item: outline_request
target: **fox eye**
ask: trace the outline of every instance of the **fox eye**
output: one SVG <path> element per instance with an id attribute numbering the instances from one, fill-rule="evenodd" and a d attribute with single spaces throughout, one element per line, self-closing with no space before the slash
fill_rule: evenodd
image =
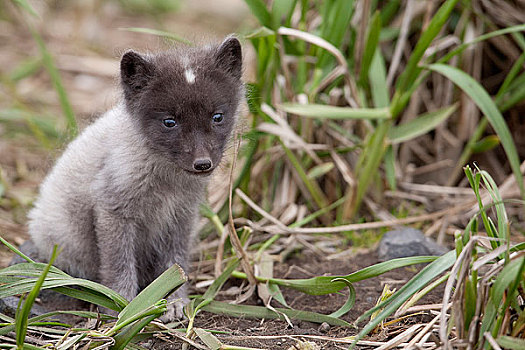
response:
<path id="1" fill-rule="evenodd" d="M 172 128 L 178 125 L 178 123 L 172 118 L 167 118 L 163 120 L 163 122 L 164 126 L 168 128 Z"/>
<path id="2" fill-rule="evenodd" d="M 224 118 L 223 113 L 214 113 L 212 117 L 212 119 L 214 123 L 218 123 L 222 122 Z"/>

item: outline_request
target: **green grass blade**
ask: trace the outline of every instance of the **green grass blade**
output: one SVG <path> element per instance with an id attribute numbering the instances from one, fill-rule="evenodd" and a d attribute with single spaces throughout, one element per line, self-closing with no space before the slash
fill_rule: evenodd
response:
<path id="1" fill-rule="evenodd" d="M 351 20 L 354 10 L 354 0 L 332 0 L 322 2 L 321 17 L 322 15 L 321 29 L 321 37 L 329 42 L 336 47 L 340 48 L 342 45 L 345 37 L 351 28 L 349 24 Z M 332 67 L 333 58 L 329 53 L 318 48 L 315 51 L 315 55 L 318 59 L 317 63 L 317 67 L 326 70 Z"/>
<path id="2" fill-rule="evenodd" d="M 507 264 L 499 274 L 494 283 L 493 287 L 494 304 L 500 305 L 495 327 L 492 328 L 492 334 L 495 338 L 499 333 L 512 301 L 516 299 L 516 294 L 519 286 L 523 284 L 523 278 L 525 270 L 525 257 L 523 256 L 511 261 Z M 506 295 L 506 299 L 503 295 L 504 292 Z M 522 310 L 521 309 L 518 305 L 518 310 Z"/>
<path id="3" fill-rule="evenodd" d="M 92 294 L 93 291 L 97 292 L 105 297 L 106 302 L 103 306 L 116 310 L 121 310 L 129 303 L 121 296 L 112 290 L 102 285 L 89 281 L 80 279 L 68 278 L 48 278 L 43 283 L 42 289 L 45 289 L 68 286 L 82 286 L 90 289 Z M 29 292 L 34 286 L 37 281 L 37 278 L 24 278 L 23 280 L 15 283 L 7 283 L 1 286 L 0 287 L 0 298 Z M 90 294 L 87 292 L 83 299 L 80 297 L 77 298 L 95 303 L 99 300 L 96 298 L 90 298 Z"/>
<path id="4" fill-rule="evenodd" d="M 28 0 L 13 0 L 14 2 L 26 12 L 35 17 L 39 18 L 39 15 L 27 1 Z"/>
<path id="5" fill-rule="evenodd" d="M 347 286 L 346 282 L 353 283 L 380 275 L 397 268 L 423 263 L 427 263 L 435 261 L 439 257 L 431 256 L 419 256 L 417 257 L 412 257 L 395 259 L 370 266 L 350 274 L 342 276 L 319 276 L 307 279 L 291 279 L 265 278 L 256 276 L 257 281 L 265 283 L 270 282 L 288 288 L 294 289 L 310 295 L 323 295 L 338 292 Z M 246 275 L 242 272 L 234 271 L 231 275 L 237 278 L 246 279 Z"/>
<path id="6" fill-rule="evenodd" d="M 45 319 L 53 317 L 57 315 L 72 315 L 84 318 L 88 318 L 95 319 L 100 318 L 104 320 L 109 320 L 114 318 L 110 316 L 105 316 L 100 314 L 96 312 L 84 311 L 76 311 L 61 310 L 59 311 L 54 311 L 33 317 L 28 320 L 28 325 L 32 325 Z"/>
<path id="7" fill-rule="evenodd" d="M 343 306 L 334 312 L 329 315 L 329 316 L 337 318 L 339 318 L 348 312 L 352 309 L 355 303 L 356 298 L 356 294 L 355 289 L 352 284 L 347 281 L 344 279 L 341 280 L 348 286 L 349 290 L 349 294 L 347 300 Z M 337 282 L 337 279 L 333 280 Z"/>
<path id="8" fill-rule="evenodd" d="M 473 173 L 468 164 L 464 169 L 466 176 L 478 202 L 478 206 L 480 210 L 480 214 L 482 218 L 482 221 L 488 236 L 494 238 L 498 238 L 497 233 L 493 229 L 493 225 L 491 225 L 491 221 L 487 214 L 487 211 L 485 210 L 480 192 L 481 174 L 479 173 Z M 490 243 L 493 249 L 497 248 L 501 242 L 492 239 Z M 466 244 L 466 242 L 463 243 Z"/>
<path id="9" fill-rule="evenodd" d="M 9 74 L 8 77 L 12 82 L 16 82 L 21 80 L 27 77 L 31 76 L 40 70 L 43 66 L 41 57 L 31 57 L 19 63 Z"/>
<path id="10" fill-rule="evenodd" d="M 210 333 L 200 328 L 194 328 L 194 331 L 196 334 L 207 347 L 212 350 L 219 350 L 221 349 L 223 344 L 219 341 L 219 339 Z"/>
<path id="11" fill-rule="evenodd" d="M 439 9 L 433 17 L 425 31 L 423 32 L 410 56 L 405 69 L 397 81 L 396 88 L 401 93 L 407 90 L 415 81 L 421 71 L 418 65 L 426 50 L 436 36 L 437 36 L 448 19 L 458 0 L 447 0 Z"/>
<path id="12" fill-rule="evenodd" d="M 113 346 L 109 349 L 116 350 L 121 350 L 125 349 L 128 344 L 140 331 L 154 320 L 158 315 L 157 313 L 146 317 L 122 329 L 122 331 L 115 335 L 113 338 L 115 342 Z"/>
<path id="13" fill-rule="evenodd" d="M 400 306 L 414 294 L 416 293 L 446 270 L 454 265 L 456 258 L 456 251 L 450 251 L 425 267 L 415 276 L 392 296 L 378 305 L 364 313 L 363 315 L 359 317 L 356 323 L 361 321 L 375 312 L 382 309 L 380 313 L 364 327 L 356 337 L 352 345 L 352 349 L 357 342 L 371 331 L 387 317 L 397 310 Z"/>
<path id="14" fill-rule="evenodd" d="M 7 246 L 9 249 L 30 263 L 31 263 L 35 262 L 29 257 L 23 253 L 13 245 L 11 244 L 2 237 L 0 235 L 0 242 Z"/>
<path id="15" fill-rule="evenodd" d="M 312 180 L 322 177 L 335 168 L 335 167 L 334 163 L 330 162 L 325 162 L 327 163 L 322 163 L 311 168 L 307 173 L 307 177 Z"/>
<path id="16" fill-rule="evenodd" d="M 508 92 L 508 89 L 510 85 L 516 77 L 521 70 L 522 67 L 525 62 L 525 52 L 523 52 L 517 60 L 516 60 L 511 68 L 508 73 L 500 87 L 495 97 L 495 102 L 499 102 L 501 98 L 504 94 Z"/>
<path id="17" fill-rule="evenodd" d="M 500 145 L 500 143 L 499 138 L 495 135 L 489 135 L 476 142 L 472 145 L 471 150 L 473 154 L 482 153 L 493 149 Z"/>
<path id="18" fill-rule="evenodd" d="M 391 128 L 388 134 L 388 138 L 392 144 L 396 144 L 411 140 L 419 136 L 423 135 L 437 127 L 437 126 L 443 122 L 456 111 L 458 105 L 453 105 L 432 112 L 421 115 L 416 118 L 404 123 Z"/>
<path id="19" fill-rule="evenodd" d="M 84 300 L 96 303 L 97 299 L 103 298 L 107 301 L 103 306 L 111 308 L 115 310 L 120 310 L 125 307 L 128 303 L 123 297 L 106 286 L 90 281 L 78 278 L 74 278 L 61 271 L 55 267 L 51 266 L 47 276 L 42 286 L 42 289 L 70 286 L 77 286 L 85 288 L 89 290 Z M 0 298 L 29 292 L 37 282 L 39 276 L 47 265 L 40 263 L 23 263 L 21 264 L 13 265 L 0 270 Z M 78 296 L 82 295 L 82 290 L 78 290 L 76 298 L 82 299 Z M 89 295 L 93 295 L 97 298 L 92 299 Z M 56 291 L 61 292 L 60 288 Z M 113 306 L 106 306 L 110 304 Z"/>
<path id="20" fill-rule="evenodd" d="M 522 25 L 517 25 L 498 30 L 485 34 L 481 35 L 466 43 L 461 44 L 456 48 L 448 53 L 437 61 L 437 63 L 445 63 L 449 61 L 453 57 L 461 53 L 470 46 L 497 36 L 513 33 L 517 33 L 525 31 L 525 24 L 520 24 Z"/>
<path id="21" fill-rule="evenodd" d="M 212 301 L 201 309 L 205 311 L 217 314 L 223 314 L 235 317 L 248 318 L 271 319 L 279 319 L 285 321 L 283 314 L 287 316 L 291 319 L 307 321 L 310 322 L 321 323 L 325 322 L 331 325 L 347 327 L 352 327 L 349 323 L 343 320 L 318 313 L 298 310 L 281 308 L 275 308 L 276 312 L 272 311 L 265 307 L 246 305 L 234 305 L 217 301 Z"/>
<path id="22" fill-rule="evenodd" d="M 5 123 L 20 122 L 26 124 L 28 129 L 34 133 L 36 138 L 45 137 L 45 141 L 43 143 L 49 144 L 49 138 L 58 138 L 62 135 L 56 130 L 55 122 L 47 115 L 34 114 L 17 108 L 10 108 L 8 109 L 0 110 L 0 122 Z"/>
<path id="23" fill-rule="evenodd" d="M 275 26 L 272 20 L 272 17 L 265 4 L 262 0 L 245 0 L 245 2 L 248 6 L 253 14 L 263 26 L 273 29 L 276 29 L 276 24 Z"/>
<path id="24" fill-rule="evenodd" d="M 57 315 L 72 315 L 84 318 L 98 319 L 105 320 L 109 320 L 113 319 L 113 317 L 100 314 L 95 312 L 81 311 L 55 311 L 47 313 L 28 319 L 28 325 L 31 326 L 40 324 L 42 320 L 53 317 Z M 14 320 L 4 315 L 1 318 L 7 322 L 12 322 L 13 324 L 5 326 L 0 329 L 0 335 L 5 335 L 10 332 L 14 331 L 15 327 Z"/>
<path id="25" fill-rule="evenodd" d="M 213 300 L 224 284 L 228 279 L 231 275 L 233 271 L 237 268 L 240 262 L 238 259 L 234 259 L 228 264 L 227 268 L 223 271 L 219 277 L 215 279 L 213 283 L 209 286 L 205 293 L 203 294 L 202 299 L 207 300 Z"/>
<path id="26" fill-rule="evenodd" d="M 498 237 L 506 242 L 510 240 L 510 233 L 508 229 L 508 220 L 503 200 L 499 191 L 497 185 L 493 179 L 486 171 L 482 171 L 477 168 L 483 180 L 485 187 L 488 191 L 492 199 L 493 203 L 495 203 L 497 222 L 498 220 L 498 230 L 497 228 Z"/>
<path id="27" fill-rule="evenodd" d="M 31 344 L 24 343 L 23 345 L 23 349 L 26 350 L 47 350 L 47 348 L 35 346 Z"/>
<path id="28" fill-rule="evenodd" d="M 293 152 L 289 148 L 285 146 L 283 142 L 280 139 L 280 144 L 289 160 L 306 187 L 318 208 L 321 209 L 328 205 L 328 201 L 326 197 L 316 181 L 309 179 L 302 165 Z"/>
<path id="29" fill-rule="evenodd" d="M 279 107 L 286 112 L 312 118 L 321 119 L 358 119 L 381 120 L 390 119 L 389 108 L 358 108 L 342 107 L 314 104 L 283 104 Z"/>
<path id="30" fill-rule="evenodd" d="M 282 305 L 288 308 L 290 308 L 285 299 L 283 294 L 278 285 L 272 283 L 268 283 L 268 289 L 273 299 L 274 300 L 278 302 Z"/>
<path id="31" fill-rule="evenodd" d="M 219 339 L 210 332 L 205 330 L 201 328 L 193 328 L 196 334 L 207 347 L 211 350 L 262 350 L 262 349 L 246 347 L 234 345 L 229 345 L 221 343 Z"/>
<path id="32" fill-rule="evenodd" d="M 460 53 L 470 46 L 482 41 L 501 35 L 520 32 L 525 30 L 525 25 L 518 25 L 515 26 L 492 32 L 478 37 L 467 43 L 461 45 L 456 49 L 447 54 L 437 61 L 437 63 L 444 63 L 449 61 L 453 57 Z M 426 72 L 421 74 L 413 84 L 404 91 L 396 91 L 396 95 L 394 95 L 391 111 L 392 115 L 394 118 L 398 116 L 406 105 L 410 99 L 410 97 L 420 84 L 427 78 L 430 73 Z M 501 111 L 505 110 L 502 105 L 500 105 Z M 508 108 L 511 104 L 510 104 L 505 106 Z M 510 102 L 515 103 L 515 100 Z"/>
<path id="33" fill-rule="evenodd" d="M 372 60 L 368 75 L 371 88 L 370 87 L 373 102 L 375 107 L 380 108 L 385 108 L 389 106 L 390 102 L 389 94 L 387 85 L 386 80 L 386 70 L 384 60 L 379 47 L 376 50 Z"/>
<path id="34" fill-rule="evenodd" d="M 442 64 L 428 65 L 428 69 L 440 73 L 449 79 L 461 88 L 476 104 L 487 118 L 499 137 L 506 154 L 512 170 L 519 186 L 522 197 L 525 198 L 525 188 L 523 184 L 523 177 L 520 170 L 520 162 L 516 148 L 509 130 L 502 115 L 489 95 L 481 85 L 466 73 L 456 68 Z"/>
<path id="35" fill-rule="evenodd" d="M 62 110 L 66 118 L 68 135 L 71 137 L 77 136 L 78 129 L 75 116 L 66 91 L 64 87 L 58 70 L 55 64 L 52 56 L 48 50 L 42 38 L 34 29 L 30 28 L 32 36 L 37 43 L 43 60 L 43 64 L 49 74 L 55 90 L 57 92 Z"/>
<path id="36" fill-rule="evenodd" d="M 40 276 L 40 275 L 47 264 L 41 263 L 30 262 L 28 263 L 22 263 L 9 266 L 0 270 L 0 278 L 8 276 L 15 276 L 19 279 L 21 279 L 20 275 L 32 277 L 36 277 Z M 71 277 L 64 272 L 53 266 L 50 269 L 48 276 L 53 277 Z"/>
<path id="37" fill-rule="evenodd" d="M 391 190 L 396 190 L 397 187 L 397 183 L 395 169 L 395 158 L 396 156 L 394 150 L 392 146 L 390 146 L 386 149 L 385 153 L 384 158 L 385 175 L 389 186 Z"/>
<path id="38" fill-rule="evenodd" d="M 369 137 L 363 151 L 360 155 L 358 162 L 357 173 L 358 180 L 355 198 L 348 198 L 348 202 L 352 204 L 347 207 L 351 209 L 346 214 L 346 219 L 350 219 L 357 212 L 362 201 L 380 165 L 387 148 L 386 136 L 392 124 L 392 120 L 387 120 L 381 122 L 373 133 Z"/>
<path id="39" fill-rule="evenodd" d="M 520 86 L 512 91 L 513 92 L 509 93 L 502 98 L 502 103 L 501 101 L 500 107 L 501 111 L 505 111 L 511 108 L 516 105 L 516 104 L 525 100 L 525 88 L 524 86 Z"/>
<path id="40" fill-rule="evenodd" d="M 109 298 L 103 294 L 90 289 L 80 287 L 76 286 L 71 287 L 67 286 L 60 286 L 60 287 L 51 288 L 58 293 L 80 300 L 84 301 L 110 309 L 117 311 L 123 309 L 126 305 L 119 305 L 113 300 Z"/>
<path id="41" fill-rule="evenodd" d="M 371 20 L 368 33 L 368 37 L 365 46 L 361 62 L 361 68 L 359 74 L 359 81 L 361 85 L 364 85 L 367 81 L 369 74 L 370 67 L 374 56 L 378 50 L 379 36 L 381 29 L 381 18 L 378 11 L 376 11 Z"/>
<path id="42" fill-rule="evenodd" d="M 170 32 L 159 30 L 149 28 L 133 27 L 129 27 L 125 28 L 119 28 L 119 30 L 134 32 L 139 33 L 148 34 L 157 36 L 174 41 L 180 42 L 188 45 L 192 45 L 194 44 L 190 41 L 182 37 Z"/>
<path id="43" fill-rule="evenodd" d="M 525 339 L 517 338 L 518 337 L 505 336 L 501 336 L 496 339 L 496 341 L 502 348 L 507 349 L 516 350 L 520 350 L 525 349 Z"/>
<path id="44" fill-rule="evenodd" d="M 480 36 L 467 43 L 462 44 L 438 60 L 437 63 L 446 63 L 453 57 L 464 51 L 464 50 L 470 46 L 485 40 L 501 35 L 512 33 L 517 33 L 525 30 L 525 24 L 523 24 L 491 32 Z M 427 72 L 422 74 L 418 77 L 416 82 L 405 91 L 396 91 L 396 95 L 394 97 L 394 102 L 391 109 L 393 117 L 397 117 L 407 103 L 411 95 L 424 80 L 425 80 L 429 73 Z M 501 105 L 501 111 L 505 110 Z"/>
<path id="45" fill-rule="evenodd" d="M 345 199 L 341 198 L 336 201 L 325 207 L 313 213 L 294 223 L 288 226 L 291 228 L 301 227 L 307 224 L 312 221 L 318 217 L 327 213 L 343 204 Z"/>
<path id="46" fill-rule="evenodd" d="M 17 310 L 17 314 L 15 318 L 16 339 L 17 349 L 24 349 L 24 341 L 26 336 L 28 323 L 29 314 L 34 302 L 38 295 L 41 289 L 45 279 L 51 267 L 53 262 L 56 258 L 57 254 L 57 246 L 55 245 L 49 262 L 43 270 L 40 276 L 34 285 L 32 289 L 28 295 L 21 309 Z"/>
<path id="47" fill-rule="evenodd" d="M 275 31 L 272 30 L 266 27 L 261 27 L 243 37 L 246 39 L 252 39 L 263 38 L 276 35 L 275 34 Z"/>
<path id="48" fill-rule="evenodd" d="M 76 344 L 83 340 L 87 335 L 87 333 L 83 333 L 70 337 L 65 341 L 58 346 L 57 346 L 56 350 L 65 350 L 73 348 L 78 348 L 74 345 Z"/>
<path id="49" fill-rule="evenodd" d="M 126 322 L 135 315 L 138 314 L 151 307 L 160 300 L 164 298 L 175 290 L 187 281 L 187 277 L 181 267 L 175 264 L 164 272 L 151 283 L 134 298 L 119 314 L 118 320 L 114 326 L 117 327 Z"/>
<path id="50" fill-rule="evenodd" d="M 287 26 L 297 2 L 297 0 L 280 0 L 278 1 L 274 1 L 272 5 L 271 15 L 272 17 L 273 23 L 278 24 L 282 23 Z"/>
<path id="51" fill-rule="evenodd" d="M 491 296 L 495 304 L 498 305 L 508 298 L 505 296 L 510 292 L 509 298 L 512 297 L 513 291 L 508 291 L 509 287 L 513 284 L 519 283 L 521 277 L 523 273 L 525 259 L 524 255 L 519 258 L 515 259 L 505 266 L 498 275 L 494 283 L 492 288 L 492 292 Z M 505 308 L 500 309 L 501 317 L 503 317 L 503 314 L 507 312 Z"/>

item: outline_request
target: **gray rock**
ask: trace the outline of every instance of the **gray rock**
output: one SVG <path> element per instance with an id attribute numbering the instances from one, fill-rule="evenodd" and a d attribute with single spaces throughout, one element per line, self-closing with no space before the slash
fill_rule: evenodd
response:
<path id="1" fill-rule="evenodd" d="M 11 296 L 0 299 L 0 312 L 7 315 L 11 317 L 15 317 L 16 311 L 19 304 L 20 298 L 15 296 Z M 43 308 L 37 304 L 33 304 L 29 314 L 29 318 L 41 315 L 48 311 Z"/>
<path id="2" fill-rule="evenodd" d="M 38 251 L 36 247 L 32 241 L 30 240 L 26 240 L 21 246 L 20 244 L 19 250 L 27 256 L 36 261 L 38 261 Z M 13 265 L 21 263 L 26 263 L 27 261 L 18 255 L 15 254 L 9 265 Z"/>
<path id="3" fill-rule="evenodd" d="M 379 244 L 378 251 L 378 257 L 380 261 L 385 261 L 397 258 L 415 256 L 437 256 L 445 254 L 448 250 L 448 249 L 438 244 L 433 240 L 426 236 L 419 230 L 411 228 L 403 228 L 386 232 Z"/>
<path id="4" fill-rule="evenodd" d="M 319 327 L 318 329 L 320 333 L 327 333 L 329 332 L 331 328 L 329 324 L 325 322 L 323 322 Z"/>

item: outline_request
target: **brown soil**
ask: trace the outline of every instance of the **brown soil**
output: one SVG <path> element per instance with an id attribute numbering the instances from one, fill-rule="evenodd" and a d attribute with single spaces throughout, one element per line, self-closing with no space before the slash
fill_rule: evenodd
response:
<path id="1" fill-rule="evenodd" d="M 239 318 L 202 312 L 198 316 L 195 323 L 196 327 L 226 333 L 215 335 L 225 344 L 268 349 L 287 349 L 299 340 L 315 342 L 323 349 L 336 349 L 347 348 L 348 344 L 343 343 L 341 338 L 356 335 L 358 330 L 352 328 L 338 327 L 331 327 L 323 332 L 319 324 L 302 321 L 292 321 L 293 327 L 281 320 L 263 320 Z M 274 277 L 299 278 L 308 278 L 324 274 L 331 275 L 345 275 L 378 262 L 376 253 L 357 255 L 347 260 L 327 260 L 302 254 L 282 264 L 277 265 L 274 270 Z M 414 266 L 395 270 L 378 277 L 362 281 L 354 284 L 356 292 L 356 303 L 352 310 L 341 318 L 352 323 L 363 313 L 374 306 L 386 283 L 390 289 L 399 288 L 411 278 L 418 270 Z M 338 309 L 346 300 L 348 294 L 347 289 L 341 293 L 322 296 L 312 296 L 290 289 L 283 289 L 282 291 L 289 306 L 296 309 L 328 314 Z M 373 334 L 369 339 L 381 341 L 394 337 L 400 330 L 406 329 L 406 325 L 415 322 L 426 322 L 431 318 L 427 315 L 419 315 L 408 319 L 404 322 L 391 326 L 377 334 Z M 442 289 L 440 288 L 423 298 L 422 304 L 441 303 Z M 153 344 L 155 349 L 180 349 L 181 345 L 177 341 L 173 344 L 157 339 Z M 259 301 L 254 297 L 246 303 L 261 305 Z M 318 337 L 327 337 L 333 340 L 322 340 Z M 277 303 L 273 302 L 272 306 L 279 307 Z M 361 322 L 360 327 L 365 324 Z"/>
<path id="2" fill-rule="evenodd" d="M 312 341 L 320 345 L 322 349 L 335 349 L 348 348 L 345 344 L 332 341 L 326 341 L 305 337 L 288 337 L 292 335 L 317 336 L 325 336 L 331 338 L 341 338 L 358 334 L 355 329 L 340 327 L 332 327 L 326 332 L 321 332 L 319 324 L 302 321 L 292 321 L 293 329 L 285 321 L 269 320 L 258 320 L 240 319 L 203 312 L 198 318 L 197 325 L 202 328 L 229 332 L 229 334 L 217 335 L 224 343 L 237 345 L 270 349 L 287 349 L 300 339 Z M 283 264 L 276 266 L 274 273 L 275 277 L 298 278 L 308 278 L 324 274 L 331 275 L 345 275 L 378 262 L 376 253 L 358 255 L 346 260 L 324 260 L 303 254 Z M 401 268 L 378 277 L 355 283 L 356 297 L 355 307 L 341 318 L 352 323 L 363 313 L 374 306 L 386 283 L 391 289 L 400 288 L 416 272 L 416 268 Z M 289 306 L 296 309 L 328 314 L 338 309 L 346 300 L 349 291 L 345 290 L 340 294 L 334 294 L 322 296 L 312 296 L 290 289 L 282 289 L 283 293 Z M 405 329 L 404 325 L 390 327 L 385 333 L 372 335 L 372 339 L 383 340 L 395 336 L 398 329 Z M 425 298 L 424 303 L 439 303 L 441 299 L 441 291 L 437 291 Z M 414 322 L 413 318 L 407 322 Z"/>
<path id="3" fill-rule="evenodd" d="M 349 341 L 341 338 L 355 335 L 367 322 L 361 322 L 358 329 L 335 326 L 324 328 L 320 324 L 304 321 L 292 320 L 293 328 L 286 321 L 239 318 L 205 312 L 200 312 L 197 317 L 193 326 L 220 333 L 215 335 L 225 344 L 267 349 L 286 349 L 300 341 L 310 341 L 318 345 L 323 349 L 339 349 L 348 347 Z M 304 252 L 289 260 L 274 267 L 274 276 L 280 278 L 308 278 L 321 275 L 345 275 L 379 262 L 374 252 L 357 255 L 345 260 L 328 260 L 309 256 Z M 356 301 L 352 310 L 341 318 L 351 324 L 366 311 L 374 306 L 386 284 L 391 289 L 398 289 L 412 277 L 422 266 L 397 269 L 380 276 L 355 283 Z M 295 309 L 328 314 L 338 309 L 346 300 L 349 291 L 344 289 L 341 293 L 321 296 L 312 296 L 290 289 L 281 289 L 289 306 Z M 37 304 L 48 310 L 89 310 L 89 304 L 58 296 L 54 293 L 45 293 Z M 370 335 L 366 340 L 387 341 L 415 322 L 428 322 L 431 315 L 427 314 L 417 315 L 383 329 L 379 332 Z M 153 349 L 181 349 L 182 342 L 175 337 L 167 336 L 156 336 L 141 345 Z M 438 288 L 422 300 L 419 304 L 441 303 L 442 288 Z M 71 324 L 77 323 L 77 326 L 85 326 L 85 319 L 66 317 L 62 321 Z M 254 296 L 244 304 L 258 305 L 262 306 L 262 302 Z M 242 282 L 234 280 L 228 282 L 223 291 Z M 283 307 L 272 301 L 273 307 Z M 220 293 L 217 299 L 224 299 Z"/>

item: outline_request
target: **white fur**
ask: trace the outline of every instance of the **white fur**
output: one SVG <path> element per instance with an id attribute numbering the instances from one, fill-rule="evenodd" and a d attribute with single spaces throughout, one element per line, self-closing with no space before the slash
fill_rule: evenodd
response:
<path id="1" fill-rule="evenodd" d="M 184 74 L 186 80 L 189 84 L 193 84 L 195 82 L 195 78 L 196 78 L 194 73 L 192 69 L 190 67 L 189 69 L 185 69 Z"/>

